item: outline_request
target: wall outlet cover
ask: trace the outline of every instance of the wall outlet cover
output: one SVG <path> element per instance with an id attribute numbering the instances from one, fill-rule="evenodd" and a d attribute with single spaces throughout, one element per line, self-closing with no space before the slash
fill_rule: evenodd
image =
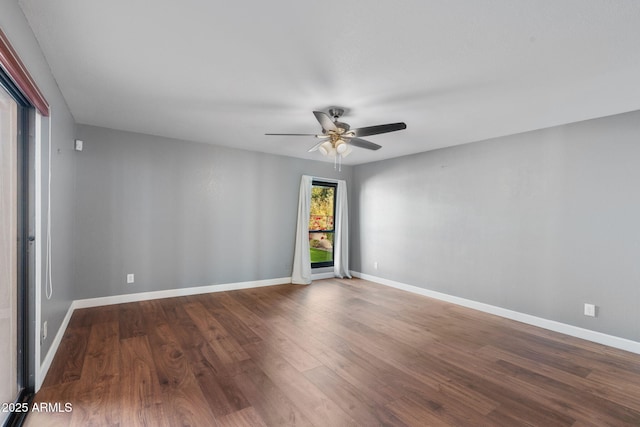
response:
<path id="1" fill-rule="evenodd" d="M 584 303 L 584 315 L 587 316 L 592 317 L 596 317 L 596 306 L 593 304 Z"/>
<path id="2" fill-rule="evenodd" d="M 127 283 L 130 284 L 134 283 L 135 280 L 134 275 L 135 274 L 127 274 Z"/>

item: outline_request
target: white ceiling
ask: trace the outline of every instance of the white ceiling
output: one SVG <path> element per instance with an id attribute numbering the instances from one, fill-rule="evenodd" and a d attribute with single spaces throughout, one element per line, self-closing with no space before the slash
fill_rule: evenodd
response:
<path id="1" fill-rule="evenodd" d="M 320 128 L 311 112 L 337 105 L 348 109 L 342 120 L 356 127 L 403 121 L 409 127 L 404 131 L 366 138 L 384 147 L 375 152 L 355 148 L 346 163 L 357 164 L 640 109 L 640 0 L 454 0 L 442 1 L 286 0 L 225 2 L 205 0 L 92 0 L 19 0 L 21 6 L 36 35 L 76 122 L 80 123 L 304 158 L 323 159 L 319 153 L 306 153 L 314 138 L 264 136 L 265 132 L 315 133 Z"/>

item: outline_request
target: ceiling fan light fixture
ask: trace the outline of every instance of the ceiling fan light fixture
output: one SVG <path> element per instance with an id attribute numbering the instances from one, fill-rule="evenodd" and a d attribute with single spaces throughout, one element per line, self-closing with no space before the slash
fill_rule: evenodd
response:
<path id="1" fill-rule="evenodd" d="M 347 150 L 348 146 L 346 142 L 342 139 L 338 139 L 335 143 L 335 149 L 338 154 L 342 154 Z"/>
<path id="2" fill-rule="evenodd" d="M 318 150 L 322 155 L 327 156 L 331 154 L 331 151 L 335 151 L 332 144 L 331 145 L 331 141 L 327 141 L 325 142 L 319 146 Z"/>
<path id="3" fill-rule="evenodd" d="M 347 144 L 345 144 L 345 148 L 346 147 L 343 152 L 340 153 L 343 158 L 347 157 L 353 150 L 351 146 Z"/>

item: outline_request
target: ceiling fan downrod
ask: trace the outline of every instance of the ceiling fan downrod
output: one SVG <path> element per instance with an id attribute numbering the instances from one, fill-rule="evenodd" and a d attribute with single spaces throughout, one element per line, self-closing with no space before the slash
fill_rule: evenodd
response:
<path id="1" fill-rule="evenodd" d="M 328 110 L 329 114 L 333 117 L 335 123 L 344 113 L 344 109 L 336 107 L 333 107 Z"/>

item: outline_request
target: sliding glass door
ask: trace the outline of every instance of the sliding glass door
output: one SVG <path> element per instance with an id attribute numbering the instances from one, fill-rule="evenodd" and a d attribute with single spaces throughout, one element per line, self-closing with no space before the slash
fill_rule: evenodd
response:
<path id="1" fill-rule="evenodd" d="M 25 402 L 29 401 L 33 393 L 33 374 L 34 370 L 33 347 L 34 336 L 29 319 L 33 318 L 33 299 L 34 279 L 31 273 L 34 269 L 33 232 L 35 221 L 33 207 L 35 174 L 33 151 L 34 141 L 30 134 L 34 110 L 6 74 L 0 68 L 0 405 L 0 424 L 8 421 L 9 425 L 19 425 L 24 415 Z"/>
<path id="2" fill-rule="evenodd" d="M 0 342 L 4 343 L 0 347 L 0 402 L 4 403 L 13 402 L 18 395 L 18 338 L 17 334 L 18 324 L 18 304 L 17 300 L 18 282 L 18 182 L 18 105 L 14 98 L 0 85 Z M 4 421 L 8 412 L 1 412 L 0 420 Z"/>

